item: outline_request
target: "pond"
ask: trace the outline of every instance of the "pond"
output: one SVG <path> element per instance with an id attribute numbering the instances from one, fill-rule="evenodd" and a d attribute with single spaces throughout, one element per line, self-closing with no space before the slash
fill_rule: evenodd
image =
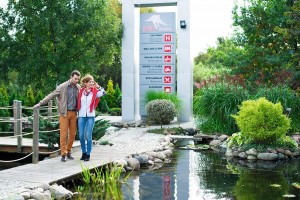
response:
<path id="1" fill-rule="evenodd" d="M 300 199 L 300 190 L 291 185 L 296 182 L 300 182 L 300 176 L 299 172 L 300 166 L 300 160 L 296 159 L 285 162 L 285 161 L 277 163 L 273 162 L 266 162 L 262 163 L 258 162 L 253 163 L 243 162 L 239 160 L 227 161 L 226 157 L 212 151 L 197 152 L 185 150 L 177 150 L 171 163 L 165 164 L 159 170 L 143 170 L 138 173 L 136 172 L 132 174 L 125 184 L 122 185 L 122 193 L 124 199 L 143 200 L 163 199 L 166 200 L 201 200 L 199 199 L 220 200 L 234 199 L 243 200 L 269 200 L 292 199 Z"/>

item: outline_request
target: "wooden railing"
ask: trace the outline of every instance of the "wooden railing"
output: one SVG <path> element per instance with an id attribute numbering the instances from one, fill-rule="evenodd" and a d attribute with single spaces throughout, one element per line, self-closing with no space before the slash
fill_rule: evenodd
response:
<path id="1" fill-rule="evenodd" d="M 53 114 L 53 109 L 58 109 L 55 107 L 53 107 L 53 102 L 49 101 L 48 105 L 46 107 L 42 107 L 38 109 L 32 109 L 32 107 L 22 107 L 22 102 L 14 99 L 13 106 L 1 107 L 0 106 L 0 110 L 9 109 L 13 109 L 13 119 L 10 118 L 12 117 L 6 117 L 0 116 L 0 123 L 6 123 L 13 124 L 13 132 L 0 132 L 0 138 L 3 137 L 17 138 L 17 153 L 21 153 L 23 144 L 22 143 L 23 136 L 32 134 L 32 152 L 24 157 L 20 159 L 10 161 L 6 161 L 0 160 L 0 164 L 2 162 L 15 162 L 26 158 L 31 155 L 32 155 L 32 163 L 38 163 L 39 159 L 39 154 L 42 153 L 54 153 L 52 152 L 39 152 L 39 133 L 44 132 L 39 130 L 39 128 L 40 110 L 44 109 L 47 110 L 47 117 L 51 120 L 52 120 Z M 22 117 L 22 110 L 24 109 L 28 109 L 33 111 L 33 116 L 32 114 L 33 119 L 32 128 L 33 132 L 29 133 L 25 133 L 21 130 L 23 130 L 22 125 L 25 122 L 29 123 L 28 118 L 30 117 Z M 13 136 L 2 136 L 3 133 L 13 134 Z"/>

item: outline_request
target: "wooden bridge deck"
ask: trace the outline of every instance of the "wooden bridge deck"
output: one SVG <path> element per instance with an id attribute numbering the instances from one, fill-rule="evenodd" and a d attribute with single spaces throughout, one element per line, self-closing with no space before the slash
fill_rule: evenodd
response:
<path id="1" fill-rule="evenodd" d="M 80 147 L 73 148 L 72 154 L 76 160 L 67 160 L 67 162 L 61 162 L 61 156 L 58 157 L 41 161 L 37 164 L 28 164 L 13 168 L 0 171 L 0 179 L 13 184 L 17 182 L 24 186 L 35 186 L 41 183 L 46 183 L 51 184 L 57 182 L 69 180 L 79 176 L 82 171 L 82 166 L 88 166 L 90 169 L 102 166 L 118 159 L 123 159 L 127 156 L 134 153 L 140 153 L 157 149 L 160 145 L 160 141 L 165 136 L 157 134 L 146 133 L 147 128 L 134 128 L 116 132 L 104 138 L 114 145 L 111 146 L 107 145 L 94 145 L 91 154 L 91 160 L 87 162 L 80 161 L 81 153 Z M 4 185 L 0 184 L 0 194 L 4 191 L 8 190 L 13 193 L 17 188 L 10 184 Z"/>

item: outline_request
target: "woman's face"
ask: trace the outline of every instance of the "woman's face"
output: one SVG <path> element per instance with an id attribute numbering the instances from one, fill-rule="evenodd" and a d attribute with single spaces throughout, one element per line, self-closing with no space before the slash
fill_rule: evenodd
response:
<path id="1" fill-rule="evenodd" d="M 92 79 L 86 83 L 86 86 L 88 89 L 94 87 L 95 83 L 93 79 Z"/>

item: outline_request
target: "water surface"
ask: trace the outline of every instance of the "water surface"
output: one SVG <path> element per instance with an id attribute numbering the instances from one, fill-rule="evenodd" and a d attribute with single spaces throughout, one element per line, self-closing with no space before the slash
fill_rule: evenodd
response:
<path id="1" fill-rule="evenodd" d="M 297 159 L 286 162 L 259 162 L 251 163 L 239 160 L 229 161 L 223 156 L 217 153 L 210 151 L 197 152 L 184 150 L 178 150 L 171 163 L 164 164 L 162 168 L 152 171 L 146 170 L 131 175 L 126 184 L 122 184 L 122 191 L 124 199 L 143 200 L 163 199 L 164 200 L 215 200 L 227 200 L 231 199 L 244 200 L 269 200 L 292 199 L 300 199 L 300 190 L 291 185 L 295 182 L 300 182 L 300 177 L 299 173 L 300 161 Z"/>

